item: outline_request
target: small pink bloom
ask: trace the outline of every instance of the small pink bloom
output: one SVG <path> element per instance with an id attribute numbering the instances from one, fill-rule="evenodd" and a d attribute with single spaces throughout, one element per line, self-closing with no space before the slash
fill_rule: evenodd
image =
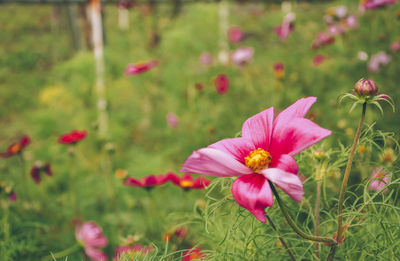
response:
<path id="1" fill-rule="evenodd" d="M 230 85 L 228 77 L 224 74 L 219 74 L 215 77 L 214 81 L 214 85 L 218 93 L 219 94 L 221 95 L 227 93 L 229 89 L 229 85 Z"/>
<path id="2" fill-rule="evenodd" d="M 85 130 L 80 131 L 76 130 L 74 130 L 70 133 L 64 134 L 59 138 L 58 143 L 68 145 L 74 145 L 85 138 L 87 135 L 87 131 Z"/>
<path id="3" fill-rule="evenodd" d="M 325 56 L 321 54 L 317 54 L 313 59 L 313 62 L 314 66 L 319 66 L 323 61 L 324 63 L 325 57 Z"/>
<path id="4" fill-rule="evenodd" d="M 11 202 L 15 202 L 17 200 L 17 196 L 16 192 L 12 192 L 9 197 L 9 201 Z"/>
<path id="5" fill-rule="evenodd" d="M 136 64 L 132 64 L 127 66 L 125 72 L 126 75 L 135 75 L 143 73 L 150 70 L 158 65 L 158 62 L 154 60 L 146 62 L 140 62 Z"/>
<path id="6" fill-rule="evenodd" d="M 168 125 L 172 128 L 177 128 L 177 127 L 179 123 L 178 117 L 177 117 L 175 113 L 168 113 L 167 116 L 166 115 Z"/>
<path id="7" fill-rule="evenodd" d="M 196 82 L 195 87 L 198 91 L 202 91 L 204 88 L 204 84 L 202 83 L 197 83 Z"/>
<path id="8" fill-rule="evenodd" d="M 274 28 L 274 31 L 279 37 L 282 41 L 286 40 L 290 33 L 294 31 L 295 27 L 293 23 L 296 17 L 297 16 L 293 13 L 289 13 L 284 17 L 283 21 L 279 26 Z"/>
<path id="9" fill-rule="evenodd" d="M 324 32 L 321 32 L 317 34 L 317 36 L 316 40 L 312 43 L 312 47 L 313 49 L 317 49 L 322 46 L 326 46 L 334 43 L 336 38 L 328 33 Z"/>
<path id="10" fill-rule="evenodd" d="M 201 54 L 200 58 L 200 62 L 204 65 L 212 65 L 213 63 L 213 59 L 210 53 L 206 52 L 205 52 Z"/>
<path id="11" fill-rule="evenodd" d="M 93 260 L 98 261 L 106 261 L 107 259 L 106 255 L 100 250 L 97 248 L 102 248 L 106 247 L 108 242 L 107 238 L 103 234 L 102 229 L 94 222 L 86 222 L 82 224 L 77 224 L 75 234 L 77 240 L 83 247 L 86 255 Z"/>
<path id="12" fill-rule="evenodd" d="M 383 51 L 382 51 L 378 53 L 372 56 L 371 56 L 368 66 L 369 71 L 373 72 L 377 72 L 379 71 L 381 66 L 383 65 L 387 65 L 391 60 L 391 56 L 390 56 Z"/>
<path id="13" fill-rule="evenodd" d="M 279 79 L 283 78 L 285 73 L 283 72 L 285 72 L 284 68 L 284 64 L 281 62 L 279 62 L 274 64 L 274 72 L 275 78 Z"/>
<path id="14" fill-rule="evenodd" d="M 189 174 L 186 174 L 181 177 L 180 177 L 173 173 L 168 173 L 166 177 L 167 180 L 170 181 L 181 188 L 186 190 L 193 189 L 205 189 L 210 184 L 210 180 L 205 179 L 204 177 L 200 177 L 196 179 L 192 179 L 194 178 Z"/>
<path id="15" fill-rule="evenodd" d="M 339 6 L 335 8 L 335 14 L 337 18 L 341 19 L 346 17 L 347 14 L 347 10 L 348 11 L 346 6 Z"/>
<path id="16" fill-rule="evenodd" d="M 392 43 L 390 47 L 390 49 L 394 52 L 396 52 L 400 50 L 400 41 L 399 41 Z"/>
<path id="17" fill-rule="evenodd" d="M 238 66 L 242 66 L 247 63 L 248 63 L 253 59 L 254 49 L 250 47 L 241 47 L 231 53 L 231 59 L 234 64 Z"/>
<path id="18" fill-rule="evenodd" d="M 358 28 L 358 24 L 357 17 L 354 15 L 350 15 L 346 18 L 345 23 L 346 27 L 351 29 L 355 29 Z"/>
<path id="19" fill-rule="evenodd" d="M 304 193 L 302 183 L 298 176 L 298 166 L 293 156 L 330 135 L 331 131 L 321 127 L 304 117 L 316 99 L 315 97 L 307 97 L 299 100 L 284 110 L 274 120 L 274 108 L 272 107 L 259 113 L 245 121 L 242 127 L 242 137 L 225 139 L 193 152 L 183 165 L 181 171 L 188 173 L 196 173 L 213 176 L 224 177 L 237 177 L 232 186 L 233 197 L 239 205 L 245 208 L 262 222 L 266 222 L 265 208 L 273 205 L 272 193 L 269 182 L 273 183 L 280 188 L 296 201 L 300 202 Z"/>
<path id="20" fill-rule="evenodd" d="M 382 167 L 378 167 L 372 171 L 370 179 L 371 181 L 369 188 L 371 190 L 379 191 L 389 182 L 390 176 Z M 387 188 L 383 190 L 383 193 L 385 193 L 389 190 Z"/>
<path id="21" fill-rule="evenodd" d="M 52 176 L 52 173 L 51 168 L 49 163 L 47 163 L 43 164 L 42 162 L 38 161 L 37 160 L 31 169 L 30 174 L 35 183 L 38 184 L 41 182 L 41 173 L 43 172 L 48 176 Z"/>
<path id="22" fill-rule="evenodd" d="M 332 24 L 334 25 L 329 25 L 328 28 L 329 33 L 333 36 L 343 34 L 345 33 L 345 30 L 343 26 L 339 24 Z"/>
<path id="23" fill-rule="evenodd" d="M 233 26 L 229 28 L 227 34 L 228 34 L 228 38 L 231 43 L 237 43 L 241 41 L 243 37 L 243 33 L 239 26 Z"/>
<path id="24" fill-rule="evenodd" d="M 188 231 L 189 230 L 185 227 L 180 227 L 175 230 L 175 235 L 179 238 L 177 239 L 182 240 L 186 238 Z"/>

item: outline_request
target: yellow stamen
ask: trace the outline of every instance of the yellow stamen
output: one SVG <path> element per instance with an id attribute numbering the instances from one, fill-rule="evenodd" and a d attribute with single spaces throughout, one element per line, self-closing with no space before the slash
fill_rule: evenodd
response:
<path id="1" fill-rule="evenodd" d="M 247 157 L 245 157 L 245 165 L 253 170 L 253 171 L 258 172 L 268 167 L 272 159 L 270 153 L 260 148 L 257 149 L 252 151 L 251 151 Z"/>
<path id="2" fill-rule="evenodd" d="M 16 154 L 22 149 L 20 145 L 21 144 L 15 144 L 10 148 L 10 152 L 13 154 Z"/>
<path id="3" fill-rule="evenodd" d="M 382 179 L 384 176 L 384 172 L 382 171 L 377 174 L 376 175 L 376 179 Z"/>
<path id="4" fill-rule="evenodd" d="M 186 188 L 191 187 L 193 186 L 193 182 L 189 180 L 184 180 L 180 181 L 180 183 L 181 187 Z"/>

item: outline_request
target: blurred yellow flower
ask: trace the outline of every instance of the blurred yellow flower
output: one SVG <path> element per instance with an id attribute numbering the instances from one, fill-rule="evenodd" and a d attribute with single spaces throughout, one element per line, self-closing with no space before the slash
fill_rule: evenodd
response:
<path id="1" fill-rule="evenodd" d="M 126 178 L 128 174 L 128 171 L 126 170 L 121 169 L 117 169 L 115 173 L 116 178 L 121 180 Z"/>

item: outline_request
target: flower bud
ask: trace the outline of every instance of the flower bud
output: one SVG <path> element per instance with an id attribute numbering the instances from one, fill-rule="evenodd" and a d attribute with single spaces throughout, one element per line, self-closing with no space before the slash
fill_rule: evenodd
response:
<path id="1" fill-rule="evenodd" d="M 324 159 L 326 155 L 325 152 L 326 151 L 321 150 L 317 149 L 319 150 L 315 150 L 313 153 L 313 155 L 316 159 L 320 160 Z"/>
<path id="2" fill-rule="evenodd" d="M 378 87 L 376 83 L 372 80 L 367 80 L 363 78 L 362 78 L 355 84 L 354 89 L 354 90 L 358 95 L 363 96 L 373 95 L 377 94 L 378 90 Z"/>

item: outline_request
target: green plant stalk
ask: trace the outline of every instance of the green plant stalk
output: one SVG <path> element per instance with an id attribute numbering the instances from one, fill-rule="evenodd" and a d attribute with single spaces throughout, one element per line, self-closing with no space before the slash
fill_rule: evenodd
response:
<path id="1" fill-rule="evenodd" d="M 271 187 L 273 194 L 274 194 L 280 208 L 282 212 L 288 223 L 294 231 L 295 232 L 300 236 L 308 240 L 310 240 L 316 242 L 325 242 L 332 245 L 336 245 L 336 241 L 334 239 L 327 237 L 323 237 L 311 235 L 304 232 L 297 226 L 286 209 L 286 208 L 280 198 L 278 193 L 275 188 L 272 182 L 268 181 Z"/>
<path id="2" fill-rule="evenodd" d="M 289 248 L 286 241 L 281 237 L 278 230 L 272 220 L 269 216 L 270 215 L 266 214 L 265 215 L 268 220 L 268 221 L 273 229 L 275 230 L 277 234 L 279 239 L 283 246 L 286 250 L 292 261 L 296 261 L 296 259 L 293 253 Z"/>
<path id="3" fill-rule="evenodd" d="M 345 172 L 342 183 L 339 197 L 338 206 L 338 211 L 337 234 L 337 239 L 339 242 L 342 237 L 343 230 L 342 221 L 342 212 L 343 206 L 344 196 L 347 186 L 347 184 L 354 156 L 357 145 L 361 132 L 363 123 L 365 118 L 367 102 L 363 103 L 362 112 L 359 124 L 354 138 L 353 143 L 349 157 L 346 167 Z M 333 260 L 337 247 L 337 245 L 333 245 L 335 246 L 332 246 L 330 252 L 328 256 L 327 261 L 329 261 Z"/>
<path id="4" fill-rule="evenodd" d="M 51 255 L 47 256 L 42 259 L 44 261 L 51 260 L 55 260 L 71 254 L 77 251 L 81 247 L 78 243 L 69 248 L 54 254 L 52 252 Z"/>
<path id="5" fill-rule="evenodd" d="M 75 178 L 76 174 L 76 165 L 75 167 L 76 161 L 76 157 L 75 152 L 76 148 L 74 144 L 73 146 L 69 152 L 70 160 L 69 158 L 70 164 L 69 172 L 70 188 L 70 199 L 72 210 L 73 208 L 74 215 L 78 215 L 78 211 L 76 199 L 76 190 L 77 192 L 76 186 L 76 182 Z"/>
<path id="6" fill-rule="evenodd" d="M 320 208 L 321 188 L 321 178 L 322 164 L 319 164 L 316 175 L 316 181 L 317 179 L 316 188 L 316 193 L 315 212 L 315 235 L 318 236 L 319 236 L 319 230 L 320 212 Z M 315 253 L 318 258 L 320 257 L 319 249 L 319 245 L 318 243 L 315 245 L 316 251 Z"/>

